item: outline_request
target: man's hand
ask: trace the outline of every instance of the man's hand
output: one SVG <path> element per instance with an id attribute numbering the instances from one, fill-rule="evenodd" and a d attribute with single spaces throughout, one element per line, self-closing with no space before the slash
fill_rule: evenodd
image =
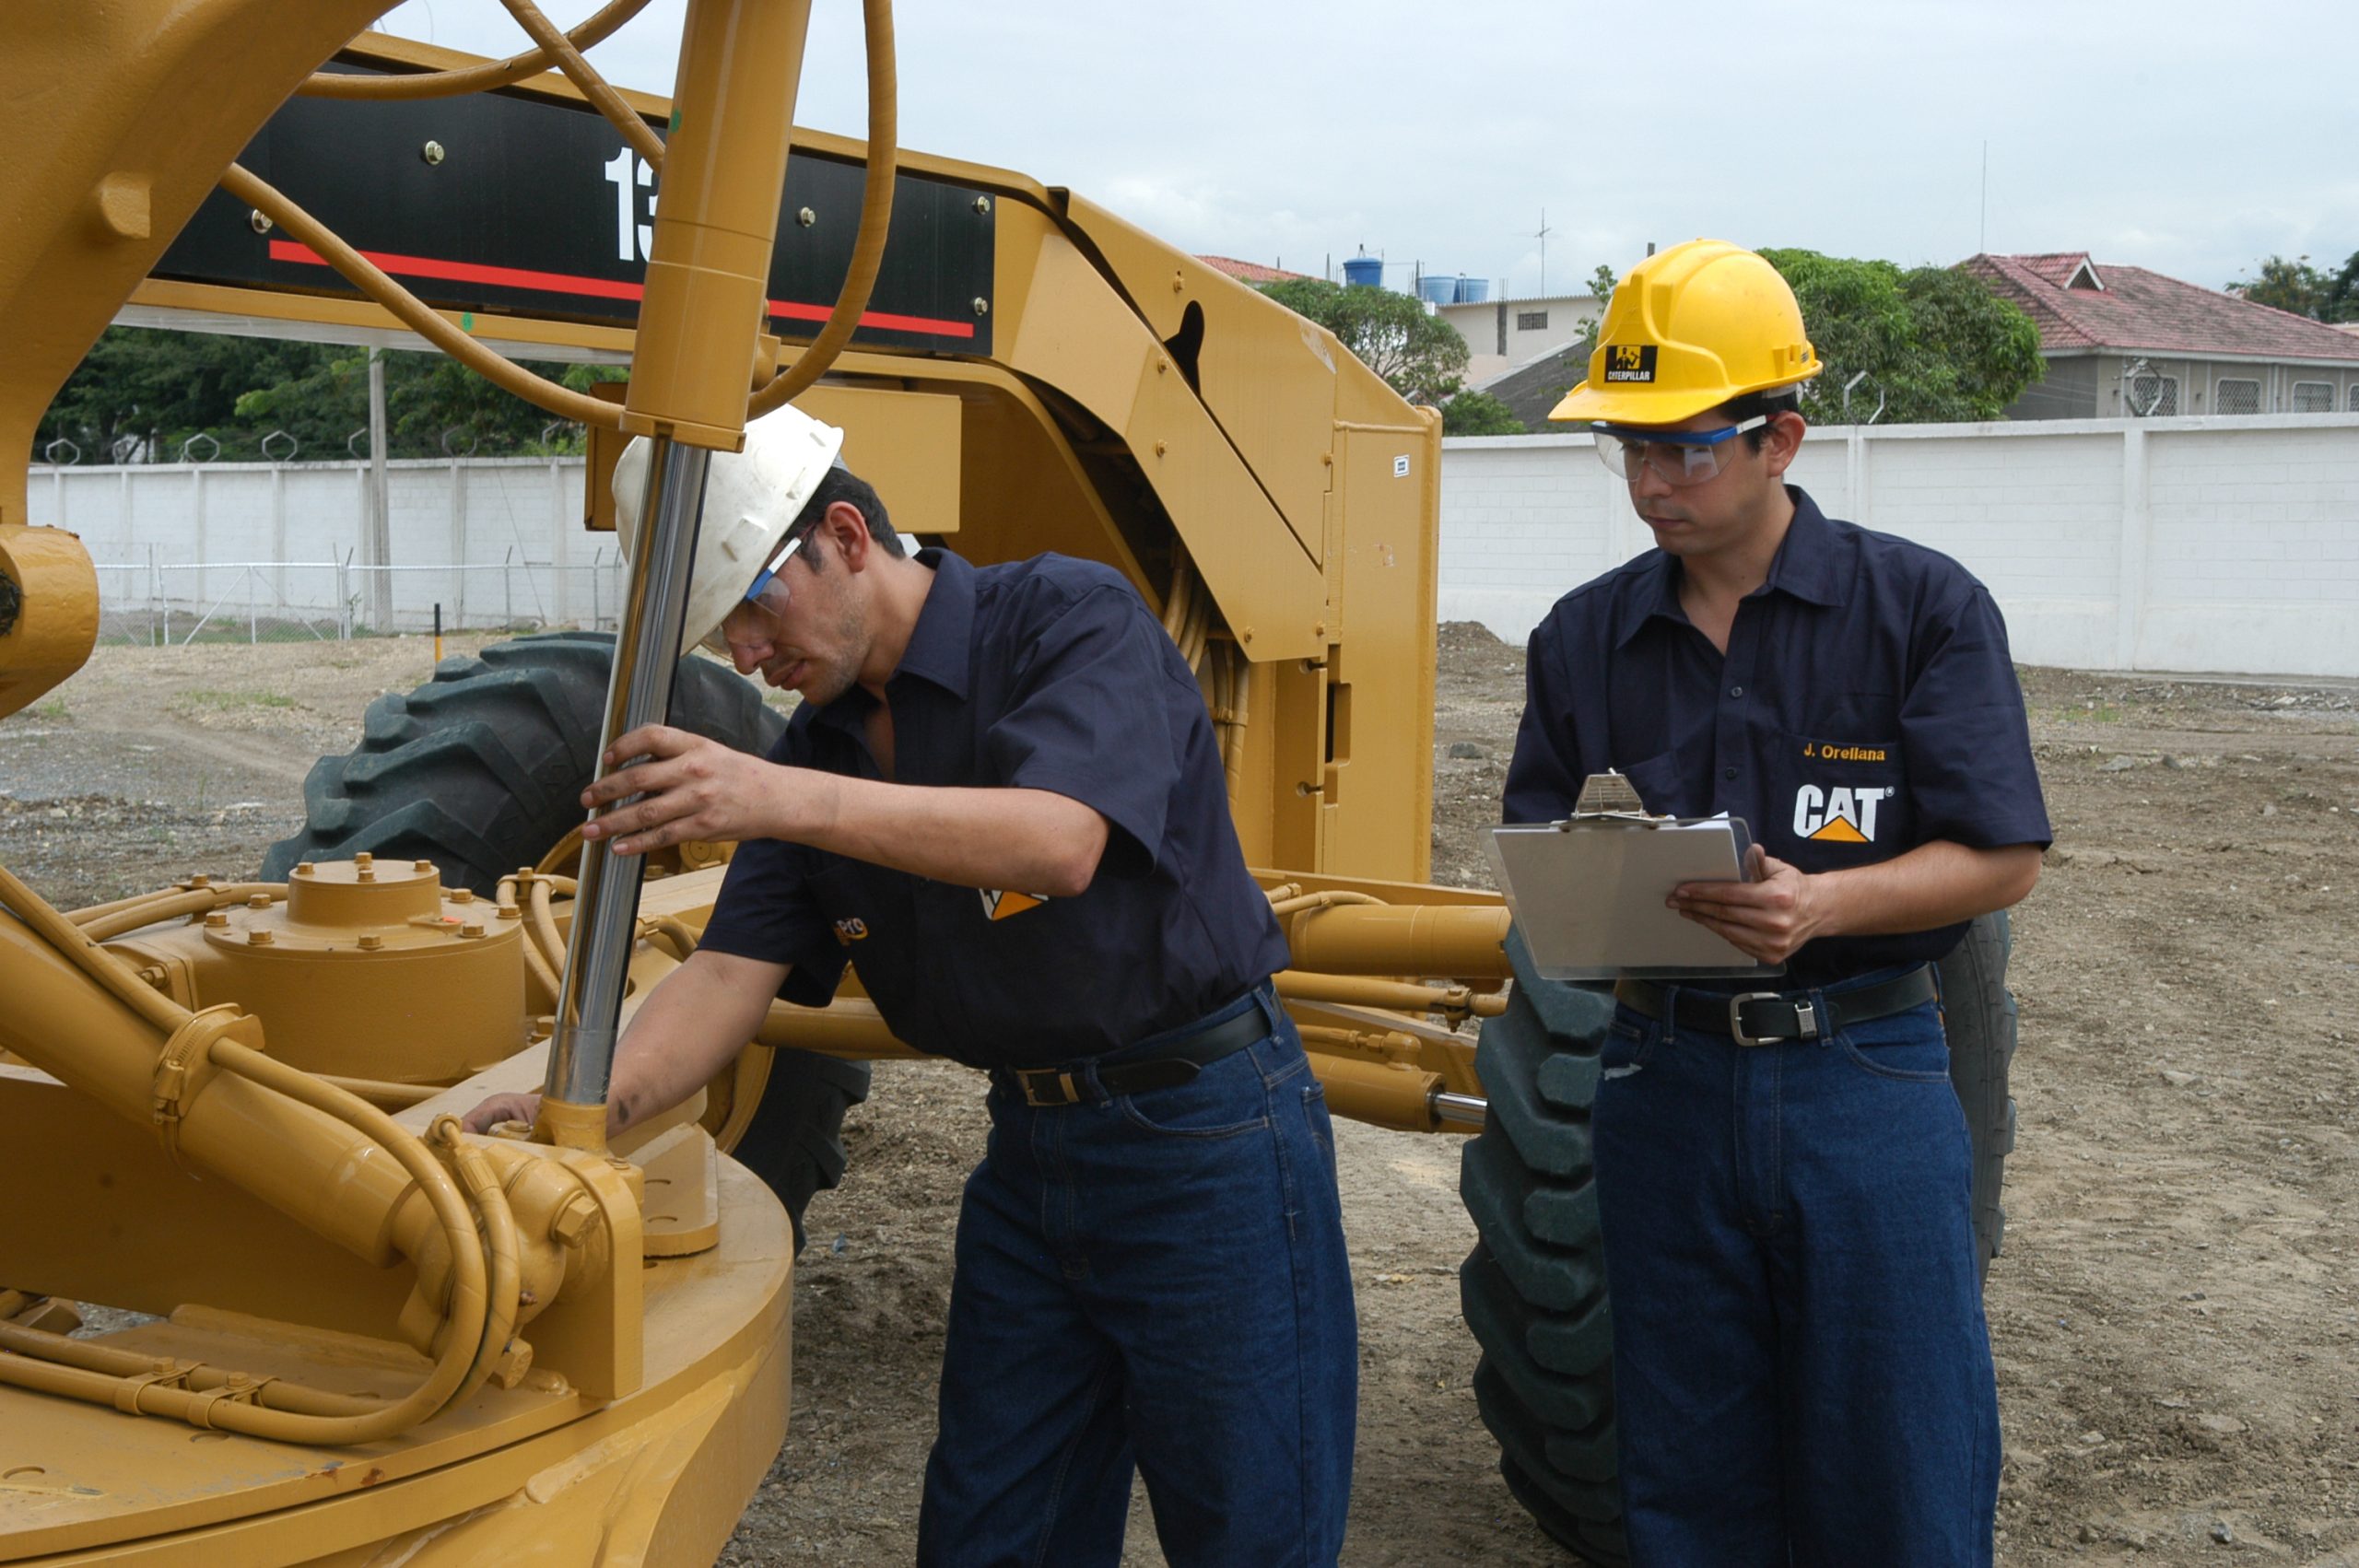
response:
<path id="1" fill-rule="evenodd" d="M 614 769 L 583 791 L 582 805 L 595 809 L 640 793 L 646 798 L 595 817 L 582 827 L 585 839 L 609 838 L 614 852 L 631 856 L 689 839 L 733 840 L 780 836 L 775 812 L 780 789 L 790 786 L 823 808 L 834 787 L 830 776 L 779 768 L 761 759 L 683 731 L 648 725 L 621 737 L 605 755 L 605 766 Z"/>
<path id="2" fill-rule="evenodd" d="M 1818 880 L 1788 862 L 1770 857 L 1756 844 L 1748 851 L 1749 882 L 1683 883 L 1667 898 L 1668 907 L 1719 935 L 1763 964 L 1780 964 L 1820 931 L 1825 918 Z"/>
<path id="3" fill-rule="evenodd" d="M 512 1121 L 531 1126 L 535 1123 L 541 1098 L 539 1093 L 508 1092 L 490 1096 L 468 1112 L 462 1119 L 464 1129 L 470 1133 L 486 1134 L 495 1124 Z"/>

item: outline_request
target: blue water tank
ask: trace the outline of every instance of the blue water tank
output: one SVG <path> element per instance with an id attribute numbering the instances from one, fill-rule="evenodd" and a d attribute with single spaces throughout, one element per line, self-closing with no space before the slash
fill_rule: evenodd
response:
<path id="1" fill-rule="evenodd" d="M 1458 279 L 1456 303 L 1477 303 L 1487 302 L 1489 279 L 1466 276 Z"/>
<path id="2" fill-rule="evenodd" d="M 1383 261 L 1376 257 L 1359 256 L 1346 259 L 1343 263 L 1344 279 L 1347 286 L 1380 287 L 1382 279 Z"/>
<path id="3" fill-rule="evenodd" d="M 1420 299 L 1437 306 L 1452 304 L 1456 301 L 1461 279 L 1455 275 L 1427 273 L 1422 275 L 1418 287 Z"/>

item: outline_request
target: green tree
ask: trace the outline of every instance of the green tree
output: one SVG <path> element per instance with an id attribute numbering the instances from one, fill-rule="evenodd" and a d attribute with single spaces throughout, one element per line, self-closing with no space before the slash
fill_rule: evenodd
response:
<path id="1" fill-rule="evenodd" d="M 343 459 L 352 434 L 368 427 L 368 349 L 358 347 L 144 329 L 109 328 L 53 400 L 36 435 L 37 452 L 62 436 L 80 449 L 83 462 L 110 462 L 121 441 L 151 461 L 173 461 L 185 441 L 202 433 L 219 444 L 219 458 L 231 461 L 260 459 L 262 441 L 276 429 L 295 438 L 303 460 Z M 437 353 L 393 351 L 385 355 L 389 456 L 440 457 L 445 450 L 489 454 L 580 449 L 580 434 L 570 427 L 550 432 L 551 416 Z M 527 368 L 577 390 L 627 374 L 616 367 L 532 364 Z"/>
<path id="2" fill-rule="evenodd" d="M 1443 430 L 1448 436 L 1482 436 L 1527 434 L 1527 428 L 1506 402 L 1487 392 L 1465 389 L 1456 393 L 1443 406 Z"/>
<path id="3" fill-rule="evenodd" d="M 2258 263 L 2256 277 L 2228 283 L 2226 289 L 2249 301 L 2326 322 L 2359 321 L 2359 252 L 2354 252 L 2340 269 L 2330 273 L 2311 265 L 2307 255 L 2290 260 L 2274 254 Z"/>
<path id="4" fill-rule="evenodd" d="M 1262 286 L 1261 291 L 1334 334 L 1356 357 L 1412 403 L 1440 406 L 1459 392 L 1470 353 L 1465 340 L 1439 315 L 1428 315 L 1420 300 L 1379 287 L 1341 286 L 1320 279 L 1302 278 Z"/>
<path id="5" fill-rule="evenodd" d="M 1995 296 L 1981 280 L 1956 268 L 1922 267 L 1904 270 L 1891 262 L 1829 257 L 1801 249 L 1761 251 L 1795 290 L 1808 333 L 1826 369 L 1802 389 L 1802 413 L 1814 423 L 1843 422 L 1845 384 L 1864 370 L 1866 378 L 1852 395 L 1850 418 L 1866 419 L 1883 398 L 1883 421 L 1946 422 L 1994 419 L 2045 371 L 2036 326 L 2018 307 Z"/>

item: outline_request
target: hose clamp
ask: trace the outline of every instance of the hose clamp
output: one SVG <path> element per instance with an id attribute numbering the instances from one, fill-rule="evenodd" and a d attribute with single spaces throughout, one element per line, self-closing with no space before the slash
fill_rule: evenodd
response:
<path id="1" fill-rule="evenodd" d="M 263 1047 L 260 1020 L 226 1002 L 194 1013 L 173 1032 L 158 1058 L 151 1083 L 151 1111 L 160 1142 L 175 1167 L 194 1178 L 182 1159 L 179 1145 L 180 1128 L 189 1105 L 217 1071 L 210 1059 L 211 1047 L 224 1037 L 258 1050 Z"/>

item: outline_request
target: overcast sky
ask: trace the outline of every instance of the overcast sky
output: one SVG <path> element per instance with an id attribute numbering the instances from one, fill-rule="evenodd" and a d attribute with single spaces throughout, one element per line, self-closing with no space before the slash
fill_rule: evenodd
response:
<path id="1" fill-rule="evenodd" d="M 1318 272 L 1365 247 L 1394 262 L 1505 280 L 1517 297 L 1541 294 L 1543 212 L 1547 292 L 1573 292 L 1601 262 L 1623 271 L 1648 245 L 1705 236 L 1918 263 L 1950 263 L 1976 252 L 2081 251 L 2217 287 L 2272 252 L 2338 264 L 2359 248 L 2359 5 L 2351 0 L 2280 0 L 2267 6 L 2070 0 L 1755 0 L 1752 5 L 1268 0 L 1140 5 L 1116 0 L 903 0 L 896 7 L 902 140 L 909 147 L 999 165 L 1089 195 L 1179 246 Z M 816 0 L 797 123 L 862 135 L 865 113 L 856 0 Z M 486 54 L 516 53 L 524 39 L 496 0 L 409 0 L 385 18 L 388 30 Z M 669 94 L 683 0 L 660 0 L 591 57 L 621 84 Z M 565 26 L 591 14 L 594 0 L 543 0 Z"/>

